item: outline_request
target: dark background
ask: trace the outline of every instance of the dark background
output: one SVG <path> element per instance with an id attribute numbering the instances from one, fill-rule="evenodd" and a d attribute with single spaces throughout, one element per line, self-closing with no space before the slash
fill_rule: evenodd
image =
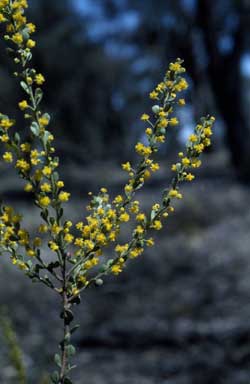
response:
<path id="1" fill-rule="evenodd" d="M 37 46 L 34 50 L 34 64 L 46 77 L 45 109 L 53 116 L 51 128 L 56 137 L 56 146 L 61 159 L 61 172 L 73 197 L 67 211 L 73 222 L 83 216 L 89 190 L 97 191 L 103 185 L 108 186 L 113 194 L 119 192 L 126 179 L 118 165 L 126 160 L 136 160 L 133 149 L 135 141 L 142 137 L 143 131 L 140 115 L 150 110 L 152 104 L 147 95 L 161 79 L 169 62 L 178 57 L 184 58 L 190 88 L 186 95 L 187 105 L 177 112 L 181 125 L 169 137 L 161 152 L 162 168 L 141 195 L 144 207 L 149 207 L 169 181 L 171 164 L 199 116 L 209 113 L 217 116 L 212 147 L 205 155 L 203 167 L 194 183 L 183 187 L 184 201 L 178 204 L 176 212 L 159 235 L 156 247 L 131 264 L 122 276 L 108 280 L 102 289 L 92 289 L 83 300 L 78 319 L 82 326 L 75 340 L 79 353 L 78 361 L 79 369 L 75 375 L 78 384 L 246 384 L 250 379 L 250 235 L 249 183 L 250 179 L 250 0 L 30 0 L 29 18 L 39 27 L 36 34 Z M 51 368 L 51 359 L 61 335 L 55 298 L 42 287 L 33 285 L 3 258 L 0 274 L 0 304 L 6 305 L 18 335 L 30 376 L 30 383 L 36 382 L 40 374 Z M 39 221 L 16 176 L 5 164 L 0 164 L 0 192 L 27 217 L 27 226 L 31 231 Z M 0 47 L 0 111 L 16 116 L 15 104 L 23 97 L 11 76 L 11 68 L 2 43 Z M 7 384 L 15 382 L 15 374 L 8 361 L 6 349 L 0 345 L 0 381 Z M 23 123 L 19 115 L 17 121 L 21 131 Z"/>

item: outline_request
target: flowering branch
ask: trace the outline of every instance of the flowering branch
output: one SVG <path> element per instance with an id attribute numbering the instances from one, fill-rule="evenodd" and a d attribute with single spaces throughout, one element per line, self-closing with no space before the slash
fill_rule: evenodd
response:
<path id="1" fill-rule="evenodd" d="M 145 246 L 154 246 L 154 239 L 147 234 L 162 228 L 162 220 L 175 210 L 171 203 L 175 199 L 181 199 L 180 183 L 193 180 L 194 176 L 191 171 L 201 165 L 200 155 L 210 144 L 211 129 L 215 119 L 209 116 L 202 118 L 189 138 L 184 153 L 179 153 L 179 161 L 171 167 L 174 174 L 169 187 L 163 191 L 160 203 L 155 203 L 147 214 L 141 211 L 139 201 L 135 200 L 136 192 L 142 188 L 149 177 L 161 167 L 154 159 L 160 145 L 165 142 L 167 131 L 179 124 L 178 120 L 173 114 L 175 107 L 185 106 L 185 99 L 178 95 L 189 87 L 184 76 L 185 70 L 182 59 L 170 64 L 163 81 L 150 93 L 150 97 L 156 104 L 152 108 L 152 116 L 144 113 L 141 118 L 147 125 L 145 132 L 147 139 L 147 146 L 139 141 L 134 148 L 140 159 L 135 167 L 129 162 L 122 164 L 122 169 L 128 172 L 129 178 L 122 193 L 111 200 L 106 188 L 101 188 L 97 196 L 93 196 L 87 208 L 89 213 L 85 220 L 74 224 L 64 216 L 63 204 L 69 200 L 70 194 L 64 190 L 64 183 L 60 178 L 57 170 L 59 163 L 53 144 L 54 137 L 49 130 L 50 118 L 49 114 L 42 111 L 41 106 L 43 95 L 42 87 L 46 78 L 31 65 L 32 50 L 37 44 L 30 36 L 36 31 L 35 25 L 27 21 L 24 10 L 28 7 L 27 0 L 0 0 L 0 22 L 6 24 L 6 32 L 4 38 L 8 45 L 7 51 L 16 65 L 15 76 L 19 81 L 26 97 L 17 104 L 29 128 L 29 138 L 24 142 L 18 131 L 14 132 L 15 121 L 4 114 L 0 114 L 0 140 L 5 148 L 3 159 L 6 163 L 12 163 L 20 176 L 25 182 L 24 190 L 31 195 L 33 201 L 40 211 L 41 221 L 35 237 L 31 238 L 29 232 L 23 227 L 22 218 L 11 206 L 0 205 L 0 252 L 8 253 L 13 264 L 18 266 L 31 280 L 43 283 L 59 295 L 62 303 L 63 339 L 60 345 L 60 354 L 55 354 L 55 361 L 58 367 L 51 377 L 52 382 L 56 384 L 72 384 L 69 374 L 73 367 L 69 361 L 76 351 L 71 344 L 71 336 L 77 327 L 70 328 L 74 318 L 72 306 L 80 303 L 80 294 L 93 284 L 102 285 L 104 276 L 111 274 L 117 275 L 122 272 L 128 260 L 135 258 L 143 253 Z M 123 245 L 118 242 L 121 226 L 133 218 L 136 223 L 129 241 Z M 43 244 L 47 245 L 54 258 L 49 263 L 45 261 Z M 103 253 L 103 249 L 113 243 L 114 255 L 111 259 Z"/>

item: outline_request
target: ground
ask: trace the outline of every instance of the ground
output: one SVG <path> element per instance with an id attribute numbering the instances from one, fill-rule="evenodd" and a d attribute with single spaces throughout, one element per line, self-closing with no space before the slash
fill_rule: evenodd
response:
<path id="1" fill-rule="evenodd" d="M 76 321 L 82 325 L 74 339 L 78 352 L 76 362 L 78 366 L 73 376 L 76 384 L 243 384 L 249 383 L 250 371 L 250 235 L 250 208 L 248 202 L 249 188 L 239 184 L 232 173 L 224 170 L 212 173 L 208 166 L 197 182 L 183 187 L 184 201 L 178 204 L 175 215 L 166 223 L 165 229 L 158 234 L 155 247 L 131 263 L 121 276 L 107 279 L 103 287 L 91 289 L 81 302 Z M 31 378 L 30 383 L 36 382 L 41 373 L 52 369 L 51 360 L 61 336 L 58 314 L 59 304 L 55 304 L 55 297 L 42 286 L 31 284 L 29 280 L 3 259 L 0 274 L 0 303 L 7 306 L 24 352 L 25 360 Z M 76 197 L 68 209 L 73 219 L 78 219 L 85 201 L 79 199 L 80 193 L 97 184 L 110 183 L 116 191 L 122 181 L 122 175 L 98 170 L 85 171 L 83 177 L 89 177 L 86 187 L 71 186 L 76 191 Z M 0 343 L 0 382 L 4 384 L 14 383 L 13 370 L 10 366 L 5 349 Z M 150 186 L 141 196 L 146 207 L 158 196 L 159 185 L 165 180 L 162 173 L 154 185 Z M 27 201 L 17 203 L 29 216 L 28 226 L 32 229 L 36 221 L 33 209 Z"/>

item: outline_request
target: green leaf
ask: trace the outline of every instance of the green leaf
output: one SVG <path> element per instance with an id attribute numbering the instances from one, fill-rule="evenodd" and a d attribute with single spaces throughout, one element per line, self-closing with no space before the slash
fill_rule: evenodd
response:
<path id="1" fill-rule="evenodd" d="M 37 105 L 39 105 L 43 97 L 43 92 L 41 88 L 36 88 L 35 93 L 35 100 Z"/>
<path id="2" fill-rule="evenodd" d="M 14 136 L 14 138 L 15 144 L 19 145 L 20 143 L 20 136 L 18 132 L 16 132 Z"/>
<path id="3" fill-rule="evenodd" d="M 51 374 L 51 378 L 52 382 L 56 384 L 59 383 L 59 377 L 60 379 L 59 374 L 57 371 L 55 371 Z"/>
<path id="4" fill-rule="evenodd" d="M 51 225 L 54 225 L 56 220 L 54 219 L 56 218 L 52 217 L 49 219 Z"/>
<path id="5" fill-rule="evenodd" d="M 30 37 L 29 30 L 28 28 L 24 28 L 22 31 L 23 38 L 27 41 L 29 38 Z"/>
<path id="6" fill-rule="evenodd" d="M 44 118 L 48 120 L 49 123 L 51 119 L 51 118 L 49 114 L 47 113 L 45 113 L 41 116 Z"/>
<path id="7" fill-rule="evenodd" d="M 73 345 L 69 345 L 65 347 L 68 358 L 69 357 L 70 357 L 74 356 L 76 352 L 75 347 Z"/>
<path id="8" fill-rule="evenodd" d="M 48 213 L 49 215 L 48 209 L 46 209 L 42 211 L 41 214 L 40 214 L 43 219 L 47 222 L 48 222 L 47 218 L 48 220 Z"/>
<path id="9" fill-rule="evenodd" d="M 59 216 L 58 218 L 61 219 L 63 215 L 64 211 L 63 208 L 60 208 L 59 213 L 58 217 Z"/>
<path id="10" fill-rule="evenodd" d="M 30 94 L 30 92 L 28 84 L 27 84 L 23 81 L 22 80 L 20 84 L 24 91 L 28 94 Z"/>
<path id="11" fill-rule="evenodd" d="M 75 325 L 75 326 L 70 329 L 71 336 L 80 326 L 81 325 L 77 324 Z"/>
<path id="12" fill-rule="evenodd" d="M 34 122 L 32 122 L 30 129 L 32 133 L 36 136 L 39 136 L 40 131 L 40 127 L 39 127 L 38 123 Z"/>
<path id="13" fill-rule="evenodd" d="M 70 310 L 66 310 L 66 311 L 61 313 L 60 316 L 63 320 L 64 317 L 66 324 L 67 325 L 68 325 L 73 321 L 74 317 L 73 312 Z"/>
<path id="14" fill-rule="evenodd" d="M 53 179 L 56 183 L 59 179 L 59 176 L 58 172 L 53 172 Z"/>
<path id="15" fill-rule="evenodd" d="M 151 221 L 153 221 L 156 216 L 158 212 L 159 211 L 152 210 L 151 213 L 151 217 L 150 215 Z"/>
<path id="16" fill-rule="evenodd" d="M 55 354 L 54 359 L 55 362 L 58 367 L 61 367 L 61 356 L 59 354 Z"/>
<path id="17" fill-rule="evenodd" d="M 49 131 L 45 131 L 42 139 L 43 141 L 44 147 L 47 147 L 48 139 L 51 134 Z"/>

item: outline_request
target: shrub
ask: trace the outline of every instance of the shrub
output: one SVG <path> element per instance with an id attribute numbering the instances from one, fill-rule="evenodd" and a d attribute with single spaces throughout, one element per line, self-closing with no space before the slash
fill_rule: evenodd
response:
<path id="1" fill-rule="evenodd" d="M 201 165 L 200 155 L 209 144 L 214 118 L 209 116 L 201 119 L 190 136 L 184 151 L 180 153 L 178 162 L 172 165 L 173 177 L 169 187 L 164 189 L 161 201 L 155 203 L 149 212 L 142 212 L 140 204 L 135 198 L 137 191 L 141 189 L 152 173 L 158 171 L 159 165 L 154 159 L 159 147 L 165 140 L 167 130 L 177 126 L 179 122 L 173 114 L 175 106 L 184 106 L 186 100 L 178 95 L 189 87 L 184 76 L 185 70 L 182 59 L 170 64 L 163 81 L 149 94 L 155 104 L 150 115 L 145 113 L 140 117 L 145 124 L 147 144 L 137 143 L 135 149 L 139 158 L 137 166 L 127 162 L 121 166 L 128 174 L 128 180 L 122 193 L 111 199 L 106 188 L 101 188 L 97 196 L 92 195 L 88 208 L 89 214 L 85 220 L 74 225 L 64 214 L 63 206 L 70 198 L 58 173 L 59 160 L 55 155 L 54 138 L 49 129 L 50 116 L 42 110 L 41 104 L 43 97 L 42 87 L 45 82 L 45 76 L 32 67 L 32 51 L 37 43 L 30 37 L 36 30 L 35 25 L 27 21 L 24 11 L 28 7 L 27 0 L 0 0 L 0 22 L 6 25 L 5 41 L 8 45 L 7 51 L 16 66 L 15 78 L 19 80 L 25 96 L 18 104 L 19 108 L 23 113 L 26 124 L 29 128 L 29 138 L 25 142 L 15 127 L 15 120 L 4 114 L 0 114 L 0 139 L 5 149 L 3 160 L 7 163 L 11 163 L 25 183 L 24 189 L 40 211 L 41 223 L 36 230 L 37 235 L 33 238 L 23 226 L 22 217 L 11 206 L 2 204 L 0 215 L 0 243 L 1 251 L 9 255 L 11 262 L 26 274 L 32 281 L 41 283 L 53 290 L 62 303 L 63 338 L 60 344 L 60 352 L 54 356 L 58 368 L 51 376 L 52 383 L 70 384 L 71 358 L 76 351 L 71 342 L 71 335 L 77 329 L 72 324 L 74 318 L 73 305 L 80 303 L 80 295 L 93 285 L 103 285 L 103 278 L 109 274 L 120 275 L 129 260 L 139 257 L 147 247 L 155 245 L 150 233 L 160 230 L 163 222 L 174 209 L 172 205 L 173 200 L 182 198 L 179 186 L 181 182 L 194 180 L 192 171 Z M 126 243 L 119 243 L 120 227 L 131 219 L 135 222 L 131 239 Z M 47 262 L 44 255 L 44 242 L 53 256 L 53 261 Z M 103 249 L 111 244 L 114 249 L 113 256 L 103 254 Z"/>

